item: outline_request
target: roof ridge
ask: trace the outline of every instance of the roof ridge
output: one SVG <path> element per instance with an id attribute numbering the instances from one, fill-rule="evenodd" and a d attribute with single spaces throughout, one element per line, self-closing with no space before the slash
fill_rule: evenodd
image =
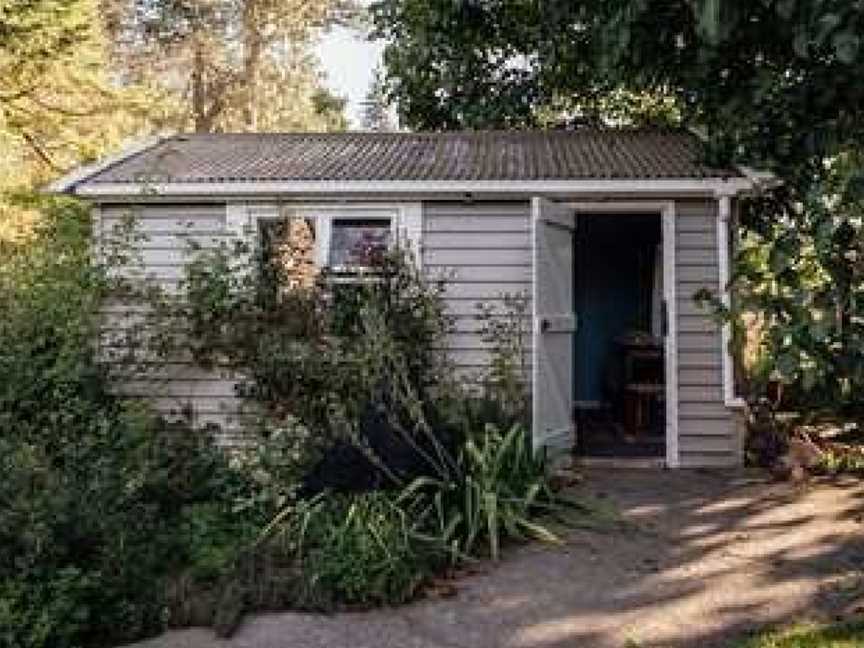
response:
<path id="1" fill-rule="evenodd" d="M 684 135 L 696 138 L 686 128 L 666 127 L 659 128 L 639 126 L 641 127 L 585 127 L 574 129 L 468 129 L 437 131 L 272 131 L 203 133 L 178 133 L 162 139 L 166 140 L 185 141 L 200 138 L 224 138 L 235 137 L 239 138 L 272 137 L 311 138 L 319 137 L 326 138 L 355 137 L 361 138 L 391 138 L 406 137 L 432 138 L 476 136 L 524 136 L 585 135 L 589 134 L 610 135 L 630 135 L 634 134 L 655 135 Z"/>

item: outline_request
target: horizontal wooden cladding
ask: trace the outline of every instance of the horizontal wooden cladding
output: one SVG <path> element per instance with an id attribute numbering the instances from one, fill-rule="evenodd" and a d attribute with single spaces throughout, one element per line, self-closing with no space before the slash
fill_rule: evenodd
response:
<path id="1" fill-rule="evenodd" d="M 467 282 L 519 283 L 524 284 L 530 291 L 531 269 L 529 265 L 492 265 L 476 266 L 466 265 L 457 267 L 439 266 L 427 264 L 423 268 L 429 278 L 435 280 L 445 280 L 452 283 Z"/>
<path id="2" fill-rule="evenodd" d="M 740 461 L 738 457 L 737 451 L 728 451 L 714 452 L 684 451 L 679 453 L 679 465 L 683 468 L 726 468 L 740 465 Z"/>
<path id="3" fill-rule="evenodd" d="M 499 214 L 483 216 L 475 215 L 439 215 L 433 214 L 425 219 L 424 226 L 424 239 L 450 234 L 474 234 L 492 231 L 504 233 L 518 234 L 526 238 L 530 236 L 530 222 L 527 214 L 515 213 L 511 214 Z"/>
<path id="4" fill-rule="evenodd" d="M 712 295 L 717 295 L 718 284 L 708 281 L 698 281 L 694 282 L 678 282 L 677 302 L 680 311 L 681 305 L 695 307 L 694 301 L 696 296 L 701 290 L 706 289 L 710 291 Z M 697 312 L 710 312 L 706 311 L 697 309 Z"/>
<path id="5" fill-rule="evenodd" d="M 717 201 L 714 199 L 701 198 L 703 199 L 684 199 L 676 201 L 675 210 L 676 208 L 676 215 L 683 217 L 689 217 L 700 216 L 713 218 L 716 214 L 717 208 Z"/>
<path id="6" fill-rule="evenodd" d="M 499 316 L 504 316 L 504 304 L 503 300 L 494 298 L 484 299 L 471 298 L 461 299 L 455 299 L 451 298 L 446 301 L 446 307 L 448 314 L 460 320 L 467 319 L 476 319 L 481 312 L 479 305 L 482 304 L 496 309 L 495 314 Z"/>
<path id="7" fill-rule="evenodd" d="M 697 231 L 690 231 L 686 230 L 678 232 L 676 242 L 676 249 L 682 250 L 689 249 L 716 249 L 716 233 L 713 228 L 709 229 L 701 229 Z"/>
<path id="8" fill-rule="evenodd" d="M 101 231 L 108 234 L 118 224 L 127 222 L 131 218 L 135 225 L 136 232 L 148 233 L 158 231 L 190 232 L 207 231 L 223 231 L 225 223 L 225 206 L 220 204 L 214 205 L 156 205 L 125 207 L 107 206 L 102 208 L 100 216 Z"/>
<path id="9" fill-rule="evenodd" d="M 714 265 L 706 265 L 686 266 L 677 265 L 676 270 L 677 280 L 679 284 L 685 284 L 684 289 L 687 289 L 687 284 L 700 284 L 710 288 L 716 289 L 719 284 L 719 273 L 718 268 Z"/>
<path id="10" fill-rule="evenodd" d="M 691 294 L 678 295 L 677 304 L 677 311 L 679 316 L 690 317 L 690 316 L 705 317 L 714 319 L 714 312 L 710 304 L 701 304 L 694 299 L 695 291 Z"/>
<path id="11" fill-rule="evenodd" d="M 199 397 L 224 399 L 236 396 L 235 381 L 214 379 L 210 380 L 193 380 L 189 379 L 161 380 L 136 380 L 125 382 L 117 386 L 120 394 L 133 396 L 156 397 L 168 397 L 182 401 Z"/>
<path id="12" fill-rule="evenodd" d="M 518 232 L 494 230 L 466 232 L 457 231 L 441 232 L 427 232 L 422 235 L 422 246 L 424 251 L 428 251 L 446 249 L 477 250 L 514 249 L 529 249 L 531 242 L 529 232 Z"/>
<path id="13" fill-rule="evenodd" d="M 701 352 L 706 352 L 720 349 L 720 336 L 716 333 L 705 333 L 689 332 L 683 333 L 679 332 L 678 341 L 678 348 L 679 352 L 690 352 L 694 351 Z"/>
<path id="14" fill-rule="evenodd" d="M 469 299 L 486 301 L 491 300 L 500 300 L 506 294 L 517 294 L 525 292 L 530 288 L 530 284 L 526 282 L 456 282 L 447 282 L 444 293 L 446 299 Z"/>
<path id="15" fill-rule="evenodd" d="M 718 260 L 718 254 L 716 248 L 707 249 L 701 248 L 687 248 L 685 249 L 679 249 L 676 253 L 676 262 L 677 266 L 698 266 L 702 265 L 716 267 Z"/>
<path id="16" fill-rule="evenodd" d="M 712 317 L 705 315 L 681 315 L 678 319 L 678 328 L 680 333 L 706 333 L 719 332 L 721 327 L 720 323 Z"/>
<path id="17" fill-rule="evenodd" d="M 716 225 L 714 218 L 692 217 L 679 217 L 676 220 L 676 236 L 680 237 L 685 234 L 692 235 L 687 239 L 700 238 L 703 240 L 697 247 L 705 247 L 707 242 L 714 241 Z M 676 248 L 682 248 L 683 239 L 678 239 L 676 243 Z"/>
<path id="18" fill-rule="evenodd" d="M 484 340 L 484 336 L 479 331 L 479 327 L 469 331 L 459 330 L 447 336 L 447 344 L 449 349 L 489 349 L 489 344 Z M 526 348 L 530 348 L 531 344 L 531 336 L 530 329 L 526 329 L 525 342 Z"/>
<path id="19" fill-rule="evenodd" d="M 483 368 L 490 364 L 490 351 L 486 348 L 452 348 L 451 346 L 450 350 L 452 362 L 458 366 Z M 525 353 L 525 366 L 530 368 L 531 358 L 530 353 Z"/>
<path id="20" fill-rule="evenodd" d="M 145 270 L 150 270 L 157 271 L 159 267 L 173 266 L 182 268 L 195 259 L 197 251 L 189 247 L 188 248 L 179 243 L 177 247 L 161 247 L 159 248 L 147 247 L 136 248 L 136 251 Z"/>
<path id="21" fill-rule="evenodd" d="M 142 379 L 148 382 L 152 381 L 157 383 L 183 381 L 224 381 L 235 383 L 242 381 L 243 377 L 234 369 L 230 367 L 215 367 L 211 369 L 205 369 L 191 362 L 175 361 L 143 362 L 134 364 L 136 371 L 146 372 Z M 121 360 L 115 362 L 107 361 L 106 365 L 110 372 L 115 365 L 121 371 L 128 365 Z"/>
<path id="22" fill-rule="evenodd" d="M 725 447 L 733 448 L 735 443 L 734 430 L 734 423 L 729 415 L 724 419 L 717 417 L 712 419 L 702 418 L 689 418 L 683 417 L 679 425 L 679 432 L 682 437 L 686 437 L 694 440 L 699 439 L 709 439 L 718 437 L 725 440 L 729 444 Z"/>
<path id="23" fill-rule="evenodd" d="M 223 244 L 227 245 L 232 240 L 221 232 L 214 232 L 188 233 L 184 232 L 178 233 L 167 231 L 160 231 L 148 235 L 134 246 L 137 250 L 179 249 L 185 251 L 199 248 L 206 250 L 216 249 Z"/>
<path id="24" fill-rule="evenodd" d="M 528 219 L 530 215 L 530 205 L 528 201 L 488 201 L 474 202 L 436 201 L 432 200 L 423 202 L 424 214 L 435 219 L 442 219 L 447 226 L 452 225 L 446 219 L 455 219 L 454 223 L 463 223 L 467 219 L 485 219 L 499 217 L 511 217 Z"/>
<path id="25" fill-rule="evenodd" d="M 147 399 L 158 411 L 177 415 L 189 410 L 200 415 L 243 416 L 254 415 L 254 404 L 239 398 L 233 392 L 230 396 L 208 395 L 200 395 L 191 397 L 185 397 L 177 395 L 157 395 L 153 396 L 145 395 Z"/>
<path id="26" fill-rule="evenodd" d="M 725 434 L 713 436 L 691 436 L 687 434 L 680 435 L 679 440 L 679 452 L 684 453 L 712 453 L 733 454 L 736 448 L 734 440 L 730 435 L 731 425 L 728 425 Z"/>
<path id="27" fill-rule="evenodd" d="M 479 334 L 483 328 L 485 324 L 476 317 L 477 309 L 472 306 L 471 302 L 451 302 L 451 306 L 455 303 L 466 306 L 467 312 L 461 314 L 450 312 L 453 319 L 453 330 L 454 334 Z M 530 316 L 524 317 L 524 329 L 529 344 L 531 340 L 532 321 Z M 496 317 L 503 317 L 501 314 Z"/>
<path id="28" fill-rule="evenodd" d="M 714 387 L 722 384 L 722 376 L 719 367 L 689 367 L 683 368 L 679 366 L 678 374 L 679 388 L 684 387 Z"/>
<path id="29" fill-rule="evenodd" d="M 498 266 L 509 265 L 530 267 L 531 261 L 531 252 L 528 246 L 516 248 L 504 249 L 424 249 L 423 254 L 424 265 L 452 267 L 475 266 Z"/>
<path id="30" fill-rule="evenodd" d="M 696 402 L 685 402 L 679 404 L 679 417 L 683 420 L 688 420 L 711 421 L 720 420 L 726 422 L 731 425 L 732 412 L 721 402 L 704 403 Z"/>
<path id="31" fill-rule="evenodd" d="M 721 383 L 714 385 L 679 385 L 678 391 L 679 395 L 679 405 L 685 403 L 704 403 L 708 404 L 717 403 L 724 403 Z"/>
<path id="32" fill-rule="evenodd" d="M 478 380 L 490 362 L 491 356 L 479 333 L 484 324 L 476 318 L 481 312 L 479 304 L 491 305 L 498 314 L 504 314 L 503 298 L 505 294 L 531 294 L 531 242 L 528 203 L 444 203 L 426 202 L 424 208 L 422 249 L 424 270 L 429 277 L 447 280 L 444 296 L 448 313 L 454 317 L 455 332 L 447 341 L 448 352 L 460 375 L 470 382 Z M 530 328 L 530 322 L 526 317 L 526 333 Z M 526 364 L 530 363 L 530 354 L 526 354 Z"/>
<path id="33" fill-rule="evenodd" d="M 697 350 L 681 354 L 678 364 L 679 370 L 699 368 L 703 369 L 707 368 L 718 369 L 722 366 L 722 358 L 719 345 L 714 349 Z"/>

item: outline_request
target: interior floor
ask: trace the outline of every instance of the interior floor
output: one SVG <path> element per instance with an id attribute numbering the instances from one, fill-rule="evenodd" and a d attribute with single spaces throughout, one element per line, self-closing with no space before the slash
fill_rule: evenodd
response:
<path id="1" fill-rule="evenodd" d="M 600 408 L 577 411 L 577 454 L 594 457 L 665 457 L 665 426 L 660 419 L 635 433 L 628 431 L 610 408 Z"/>

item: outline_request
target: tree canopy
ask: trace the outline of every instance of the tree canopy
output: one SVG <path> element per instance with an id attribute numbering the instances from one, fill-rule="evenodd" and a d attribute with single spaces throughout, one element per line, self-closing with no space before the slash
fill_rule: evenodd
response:
<path id="1" fill-rule="evenodd" d="M 180 109 L 174 118 L 175 125 L 198 132 L 307 129 L 328 130 L 344 128 L 343 103 L 330 95 L 322 84 L 321 74 L 310 47 L 317 31 L 350 17 L 354 7 L 350 0 L 155 0 L 104 0 L 113 49 L 122 63 L 121 70 L 128 79 L 156 84 L 167 89 L 182 101 Z"/>
<path id="2" fill-rule="evenodd" d="M 782 183 L 774 190 L 746 204 L 741 217 L 743 243 L 736 277 L 742 304 L 762 314 L 774 371 L 821 395 L 823 403 L 864 406 L 864 202 L 864 83 L 864 5 L 843 0 L 464 0 L 430 3 L 421 0 L 380 0 L 372 6 L 375 34 L 387 40 L 388 89 L 406 126 L 423 129 L 498 128 L 592 124 L 668 124 L 692 128 L 706 138 L 705 154 L 712 162 L 748 165 L 773 172 Z"/>
<path id="3" fill-rule="evenodd" d="M 142 126 L 144 114 L 157 98 L 142 88 L 113 84 L 103 42 L 97 3 L 93 0 L 34 0 L 30 2 L 0 2 L 0 151 L 0 188 L 11 183 L 19 183 L 32 177 L 38 180 L 67 168 L 81 160 L 92 159 Z"/>

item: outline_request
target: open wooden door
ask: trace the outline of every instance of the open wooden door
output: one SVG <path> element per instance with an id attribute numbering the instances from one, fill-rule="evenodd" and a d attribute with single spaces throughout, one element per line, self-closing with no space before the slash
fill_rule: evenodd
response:
<path id="1" fill-rule="evenodd" d="M 573 235 L 576 223 L 574 211 L 546 199 L 535 197 L 532 201 L 533 280 L 533 349 L 532 382 L 532 432 L 535 451 L 545 448 L 550 458 L 571 450 L 575 440 L 573 417 L 574 385 L 574 370 L 573 334 L 576 329 L 576 315 L 574 311 L 573 269 Z"/>

